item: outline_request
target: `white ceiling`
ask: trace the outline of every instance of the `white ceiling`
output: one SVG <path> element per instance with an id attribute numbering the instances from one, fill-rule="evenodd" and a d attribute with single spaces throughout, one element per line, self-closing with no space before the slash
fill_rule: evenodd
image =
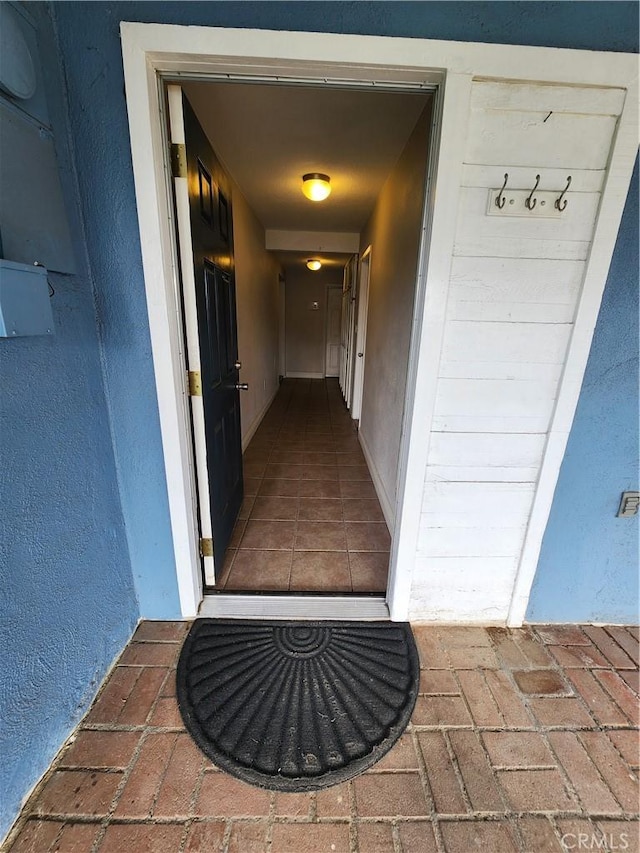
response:
<path id="1" fill-rule="evenodd" d="M 387 92 L 364 90 L 252 84 L 184 82 L 183 87 L 218 156 L 266 229 L 348 232 L 360 232 L 368 220 L 378 193 L 396 162 L 430 95 L 426 93 Z M 315 171 L 326 173 L 331 177 L 332 193 L 326 201 L 317 204 L 306 199 L 300 190 L 302 174 Z"/>

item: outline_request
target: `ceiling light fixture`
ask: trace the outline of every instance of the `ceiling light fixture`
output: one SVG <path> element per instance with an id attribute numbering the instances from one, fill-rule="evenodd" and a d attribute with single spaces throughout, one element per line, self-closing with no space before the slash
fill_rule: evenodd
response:
<path id="1" fill-rule="evenodd" d="M 307 268 L 312 271 L 317 271 L 321 268 L 322 264 L 319 260 L 315 259 L 308 259 L 306 263 Z"/>
<path id="2" fill-rule="evenodd" d="M 308 173 L 302 176 L 302 192 L 307 198 L 313 201 L 321 201 L 327 198 L 331 192 L 330 179 L 328 175 L 320 173 Z"/>

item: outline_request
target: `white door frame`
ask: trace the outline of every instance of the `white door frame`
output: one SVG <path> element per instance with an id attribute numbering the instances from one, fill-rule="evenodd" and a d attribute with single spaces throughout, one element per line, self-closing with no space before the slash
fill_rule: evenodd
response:
<path id="1" fill-rule="evenodd" d="M 355 345 L 355 360 L 351 415 L 354 420 L 360 420 L 363 395 L 365 362 L 366 358 L 366 339 L 371 261 L 372 246 L 368 246 L 360 258 L 358 272 L 357 320 L 356 325 L 357 331 Z M 366 300 L 363 296 L 363 284 L 366 280 L 366 287 L 365 292 Z"/>
<path id="2" fill-rule="evenodd" d="M 446 308 L 471 87 L 473 77 L 615 87 L 628 90 L 620 119 L 572 338 L 557 401 L 514 592 L 509 622 L 517 625 L 523 620 L 562 459 L 577 402 L 606 277 L 613 251 L 637 148 L 638 57 L 628 54 L 418 39 L 135 23 L 121 23 L 125 83 L 145 283 L 179 594 L 183 616 L 195 616 L 203 598 L 188 403 L 185 384 L 184 349 L 177 305 L 179 283 L 172 222 L 170 179 L 164 142 L 161 75 L 293 79 L 300 81 L 439 87 L 423 226 L 414 310 L 398 480 L 396 513 L 387 599 L 393 620 L 407 618 Z"/>

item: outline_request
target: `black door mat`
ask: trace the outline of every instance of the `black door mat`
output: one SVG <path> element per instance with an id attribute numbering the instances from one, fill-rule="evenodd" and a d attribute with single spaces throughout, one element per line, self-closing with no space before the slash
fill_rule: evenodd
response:
<path id="1" fill-rule="evenodd" d="M 419 661 L 409 623 L 374 622 L 276 621 L 196 619 L 185 641 L 177 669 L 177 696 L 185 726 L 201 749 L 219 767 L 250 784 L 282 791 L 309 791 L 340 783 L 370 767 L 392 747 L 408 724 L 418 692 Z"/>

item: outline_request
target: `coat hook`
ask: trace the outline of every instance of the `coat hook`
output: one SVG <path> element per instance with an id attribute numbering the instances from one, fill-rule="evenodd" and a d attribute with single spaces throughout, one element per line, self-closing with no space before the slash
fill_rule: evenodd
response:
<path id="1" fill-rule="evenodd" d="M 560 212 L 564 211 L 568 203 L 566 199 L 562 201 L 569 188 L 572 181 L 572 177 L 568 175 L 566 186 L 559 197 L 555 201 L 555 206 Z"/>
<path id="2" fill-rule="evenodd" d="M 537 199 L 533 198 L 535 192 L 538 187 L 540 181 L 540 177 L 539 173 L 536 177 L 536 182 L 529 196 L 525 201 L 525 205 L 528 210 L 532 211 L 535 207 L 537 203 Z"/>
<path id="3" fill-rule="evenodd" d="M 499 194 L 495 201 L 496 206 L 501 209 L 505 206 L 506 200 L 503 195 L 505 189 L 507 185 L 508 179 L 508 173 L 505 173 L 504 178 L 504 182 Z"/>

